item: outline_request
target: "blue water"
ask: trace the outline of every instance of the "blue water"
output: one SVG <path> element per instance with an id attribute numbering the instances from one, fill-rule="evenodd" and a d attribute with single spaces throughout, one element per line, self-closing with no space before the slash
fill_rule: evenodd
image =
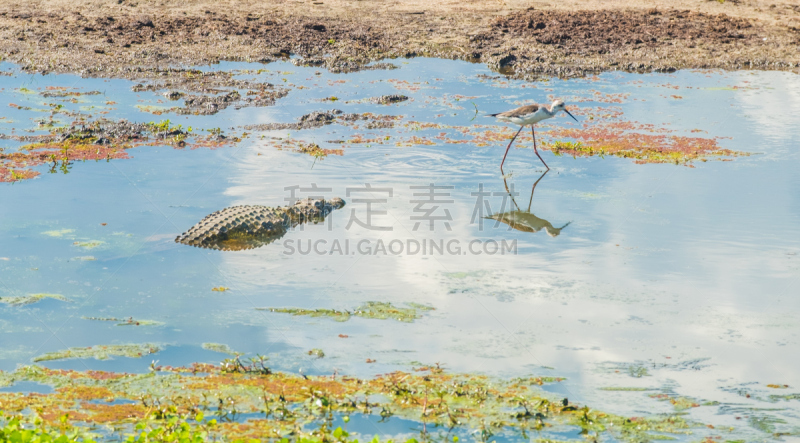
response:
<path id="1" fill-rule="evenodd" d="M 403 116 L 396 128 L 371 130 L 335 124 L 312 130 L 253 132 L 240 144 L 215 150 L 144 146 L 128 151 L 133 159 L 74 163 L 67 174 L 43 172 L 35 179 L 0 186 L 0 297 L 42 293 L 62 294 L 69 302 L 50 299 L 19 307 L 0 303 L 0 369 L 11 370 L 44 353 L 74 347 L 126 343 L 156 343 L 164 351 L 138 359 L 51 361 L 48 367 L 146 372 L 153 359 L 171 365 L 219 361 L 227 356 L 202 349 L 202 342 L 223 343 L 247 355 L 267 354 L 274 369 L 311 374 L 345 373 L 363 376 L 439 362 L 449 370 L 477 372 L 500 376 L 555 375 L 568 377 L 553 392 L 613 413 L 638 414 L 672 411 L 672 405 L 648 397 L 648 392 L 602 391 L 601 387 L 644 387 L 723 405 L 691 408 L 690 417 L 761 439 L 724 408 L 774 407 L 767 395 L 797 393 L 800 255 L 800 76 L 778 72 L 684 72 L 644 75 L 609 73 L 590 79 L 534 83 L 477 77 L 497 75 L 476 64 L 430 59 L 397 60 L 400 69 L 336 75 L 282 62 L 265 65 L 229 63 L 214 67 L 290 88 L 289 95 L 268 108 L 227 109 L 214 116 L 149 115 L 135 105 L 162 105 L 157 93 L 132 93 L 130 81 L 85 79 L 69 75 L 29 76 L 6 63 L 0 69 L 14 73 L 0 78 L 0 101 L 45 110 L 39 87 L 65 86 L 104 94 L 79 97 L 80 103 L 61 102 L 66 108 L 135 121 L 171 120 L 182 125 L 241 134 L 248 123 L 293 122 L 307 112 L 329 109 Z M 513 230 L 476 217 L 476 193 L 482 185 L 492 212 L 503 204 L 505 186 L 498 168 L 506 142 L 498 141 L 486 145 L 441 143 L 432 138 L 442 132 L 453 139 L 496 123 L 480 115 L 526 103 L 547 101 L 549 95 L 564 97 L 571 106 L 621 110 L 621 120 L 658 125 L 672 135 L 720 137 L 720 147 L 753 154 L 728 161 L 695 162 L 694 168 L 669 164 L 641 164 L 615 157 L 572 158 L 541 151 L 552 170 L 537 184 L 530 212 L 562 229 L 558 236 Z M 248 251 L 220 252 L 176 244 L 172 239 L 211 212 L 236 204 L 284 205 L 291 185 L 307 187 L 314 183 L 349 202 L 325 223 L 295 231 L 272 245 Z M 256 310 L 259 306 L 352 309 L 367 301 L 426 304 L 435 308 L 413 323 L 354 318 L 345 323 Z M 504 167 L 522 210 L 527 209 L 532 185 L 544 171 L 531 149 L 512 149 Z M 449 231 L 442 220 L 415 228 L 415 186 L 446 186 Z M 358 252 L 358 241 L 369 241 L 371 252 L 394 241 L 454 241 L 459 253 L 400 255 Z M 345 152 L 322 159 L 269 146 L 270 137 L 295 138 Z M 2 107 L 0 132 L 19 134 L 48 113 Z M 516 243 L 516 254 L 467 254 L 473 240 Z M 800 427 L 800 404 L 795 400 L 778 403 L 788 431 Z M 366 219 L 366 205 L 359 198 L 386 199 L 374 205 L 373 226 L 392 227 L 392 231 L 369 230 L 349 221 Z M 160 321 L 162 326 L 123 326 L 82 317 L 116 317 Z M 377 105 L 358 100 L 397 92 L 411 99 L 394 106 Z M 350 138 L 355 133 L 389 142 L 365 145 L 327 143 Z M 594 92 L 631 94 L 618 103 L 589 102 Z M 434 145 L 394 146 L 412 136 L 434 140 Z M 576 124 L 562 114 L 541 130 Z M 416 130 L 409 121 L 437 123 L 445 127 Z M 349 254 L 329 253 L 333 245 L 350 242 Z M 648 375 L 633 378 L 630 366 L 645 367 Z M 353 192 L 366 184 L 392 191 Z M 17 150 L 21 143 L 0 139 L 5 150 Z M 312 347 L 325 350 L 320 360 L 306 354 Z M 74 242 L 102 241 L 90 250 Z M 318 241 L 318 253 L 299 254 Z M 773 383 L 791 386 L 779 391 L 765 386 Z"/>

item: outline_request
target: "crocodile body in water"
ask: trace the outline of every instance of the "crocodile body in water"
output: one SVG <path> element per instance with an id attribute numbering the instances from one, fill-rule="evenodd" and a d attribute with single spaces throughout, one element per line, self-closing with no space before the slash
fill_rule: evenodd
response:
<path id="1" fill-rule="evenodd" d="M 291 228 L 307 222 L 318 223 L 334 210 L 342 207 L 346 204 L 340 197 L 328 200 L 318 199 L 306 199 L 300 200 L 292 206 L 282 207 L 274 207 L 247 205 L 226 208 L 209 215 L 175 239 L 176 242 L 192 246 L 221 250 L 241 250 L 257 248 L 271 243 L 280 238 Z"/>

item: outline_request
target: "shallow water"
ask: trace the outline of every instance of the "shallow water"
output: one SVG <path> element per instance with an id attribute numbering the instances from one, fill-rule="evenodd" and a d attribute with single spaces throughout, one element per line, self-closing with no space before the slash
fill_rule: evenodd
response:
<path id="1" fill-rule="evenodd" d="M 241 70 L 239 76 L 290 86 L 290 94 L 271 107 L 227 109 L 214 116 L 149 115 L 136 106 L 162 106 L 163 97 L 151 92 L 131 93 L 132 82 L 61 75 L 31 76 L 0 63 L 0 101 L 34 109 L 2 108 L 0 132 L 36 128 L 48 101 L 35 93 L 51 85 L 103 92 L 61 104 L 67 108 L 135 121 L 170 119 L 175 123 L 242 134 L 244 125 L 294 121 L 307 112 L 326 109 L 402 116 L 401 122 L 436 123 L 428 130 L 414 124 L 374 130 L 333 124 L 313 130 L 253 132 L 238 145 L 214 150 L 145 146 L 128 151 L 133 159 L 74 163 L 66 174 L 42 165 L 39 178 L 0 184 L 0 297 L 58 293 L 69 300 L 46 299 L 24 306 L 0 304 L 0 369 L 9 370 L 45 353 L 74 347 L 126 343 L 155 343 L 164 350 L 144 358 L 82 359 L 42 362 L 46 367 L 146 372 L 153 359 L 166 366 L 218 361 L 228 356 L 201 348 L 203 342 L 224 343 L 240 353 L 269 355 L 272 368 L 312 374 L 337 372 L 364 376 L 438 362 L 448 369 L 503 376 L 558 375 L 569 379 L 549 389 L 607 412 L 636 415 L 673 410 L 673 405 L 650 395 L 688 396 L 693 403 L 720 402 L 688 409 L 689 417 L 718 426 L 735 426 L 734 435 L 765 439 L 769 435 L 747 424 L 748 417 L 779 417 L 775 431 L 800 431 L 800 402 L 769 396 L 798 393 L 800 286 L 800 76 L 777 72 L 685 72 L 645 75 L 607 73 L 592 79 L 530 83 L 502 79 L 478 64 L 428 59 L 398 61 L 400 69 L 337 75 L 283 63 L 264 65 L 229 63 L 207 69 Z M 546 176 L 527 139 L 517 143 L 504 166 L 521 211 L 529 208 L 541 230 L 527 233 L 479 217 L 511 208 L 498 167 L 507 142 L 452 144 L 433 137 L 458 138 L 460 129 L 495 124 L 481 115 L 532 101 L 547 101 L 549 95 L 565 98 L 582 122 L 588 122 L 588 107 L 622 111 L 621 120 L 654 125 L 672 135 L 719 137 L 720 147 L 753 154 L 728 161 L 694 162 L 694 168 L 671 164 L 640 164 L 618 157 L 571 158 L 541 151 L 552 170 Z M 348 201 L 323 224 L 303 226 L 272 245 L 247 251 L 223 252 L 178 245 L 172 239 L 211 212 L 236 204 L 284 205 L 290 194 L 286 187 L 313 183 Z M 353 309 L 368 301 L 423 304 L 436 308 L 412 323 L 358 318 L 343 322 L 256 310 L 262 307 Z M 447 186 L 432 232 L 425 221 L 415 228 L 415 186 Z M 295 138 L 345 152 L 320 159 L 267 145 L 270 137 Z M 393 242 L 453 242 L 449 253 L 382 254 L 377 247 Z M 472 254 L 468 245 L 493 247 L 491 242 L 516 242 L 516 253 Z M 386 199 L 373 207 L 372 224 L 392 230 L 370 230 L 349 221 L 367 219 L 363 198 Z M 411 100 L 395 105 L 372 104 L 359 100 L 398 92 Z M 162 322 L 151 326 L 124 326 L 83 317 L 111 317 Z M 562 114 L 541 128 L 579 127 Z M 337 144 L 326 141 L 350 139 L 356 132 L 376 142 Z M 2 139 L 2 147 L 12 151 L 22 144 Z M 482 185 L 489 208 L 475 200 Z M 312 348 L 324 349 L 324 359 L 307 355 Z M 348 255 L 330 250 L 349 241 Z M 433 144 L 408 142 L 412 134 Z M 790 385 L 788 389 L 771 389 L 768 384 Z M 603 390 L 624 387 L 649 391 Z M 359 193 L 366 183 L 377 189 Z"/>

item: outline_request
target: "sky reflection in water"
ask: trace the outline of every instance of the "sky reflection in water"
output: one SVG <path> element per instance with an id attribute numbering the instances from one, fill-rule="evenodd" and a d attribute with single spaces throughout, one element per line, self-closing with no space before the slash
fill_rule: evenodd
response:
<path id="1" fill-rule="evenodd" d="M 73 164 L 69 174 L 43 172 L 39 178 L 1 186 L 0 287 L 4 297 L 41 293 L 62 294 L 70 302 L 48 299 L 25 306 L 0 305 L 0 369 L 8 370 L 48 351 L 99 344 L 152 342 L 167 346 L 160 354 L 140 359 L 53 361 L 47 367 L 146 371 L 152 359 L 175 365 L 199 361 L 215 362 L 226 356 L 200 348 L 203 342 L 224 343 L 241 352 L 270 354 L 273 368 L 310 373 L 341 372 L 365 376 L 409 366 L 411 362 L 442 363 L 449 369 L 509 376 L 528 374 L 567 376 L 563 394 L 607 411 L 631 414 L 673 409 L 641 392 L 602 391 L 600 387 L 645 387 L 723 404 L 719 407 L 694 408 L 691 417 L 722 425 L 739 425 L 734 417 L 745 407 L 779 407 L 789 426 L 800 426 L 798 400 L 769 403 L 767 383 L 788 384 L 794 394 L 800 385 L 798 352 L 800 249 L 800 82 L 795 74 L 773 72 L 680 72 L 670 75 L 604 74 L 593 80 L 552 81 L 542 84 L 477 78 L 478 74 L 494 75 L 481 66 L 442 60 L 416 59 L 399 62 L 401 69 L 336 75 L 282 63 L 268 65 L 224 64 L 211 69 L 270 69 L 258 76 L 272 82 L 293 84 L 290 94 L 274 107 L 231 109 L 206 117 L 144 114 L 135 105 L 157 104 L 157 94 L 130 92 L 131 82 L 49 75 L 0 77 L 2 102 L 36 101 L 18 90 L 58 85 L 103 91 L 105 95 L 84 97 L 76 107 L 118 103 L 105 117 L 146 121 L 170 118 L 178 124 L 241 133 L 244 124 L 291 122 L 311 111 L 327 109 L 401 115 L 407 120 L 462 126 L 495 124 L 479 115 L 506 110 L 516 102 L 547 101 L 547 95 L 588 98 L 596 91 L 632 94 L 620 104 L 583 102 L 576 106 L 620 107 L 626 120 L 663 126 L 680 135 L 700 128 L 724 147 L 755 154 L 728 162 L 698 162 L 695 169 L 667 164 L 639 165 L 627 159 L 557 157 L 542 151 L 552 170 L 546 176 L 531 149 L 511 149 L 505 168 L 511 175 L 505 183 L 498 170 L 505 143 L 398 146 L 392 144 L 336 145 L 325 141 L 347 139 L 355 133 L 395 137 L 409 136 L 409 128 L 365 130 L 335 124 L 311 131 L 271 131 L 266 137 L 294 137 L 345 151 L 316 162 L 309 156 L 269 147 L 257 132 L 235 147 L 213 150 L 142 147 L 129 151 L 134 159 Z M 173 239 L 209 213 L 236 204 L 284 205 L 289 193 L 284 187 L 314 183 L 348 202 L 324 224 L 305 226 L 267 247 L 239 252 L 212 251 L 175 244 Z M 254 308 L 283 307 L 352 309 L 368 301 L 426 304 L 435 308 L 413 323 L 354 318 L 347 322 L 272 313 Z M 336 241 L 354 251 L 358 242 L 457 241 L 462 254 L 300 254 L 296 248 L 321 239 L 326 253 Z M 415 186 L 448 186 L 449 231 L 440 220 L 432 233 L 424 221 L 415 230 Z M 391 231 L 369 230 L 349 223 L 353 209 L 362 220 L 365 206 L 358 198 L 386 199 L 373 221 Z M 516 241 L 517 254 L 473 255 L 467 249 L 472 240 Z M 6 108 L 0 131 L 34 127 L 41 113 Z M 512 185 L 526 230 L 479 217 L 518 209 L 505 196 Z M 164 322 L 162 326 L 123 327 L 82 317 L 131 317 Z M 407 94 L 410 101 L 390 106 L 351 101 L 392 93 Z M 476 195 L 482 185 L 490 211 L 476 212 Z M 393 192 L 350 193 L 366 183 Z M 414 133 L 428 138 L 453 129 L 433 128 Z M 323 348 L 326 358 L 316 360 L 306 353 L 313 348 Z M 571 125 L 563 114 L 548 125 Z M 14 150 L 18 144 L 4 139 L 3 146 Z M 91 250 L 79 244 L 101 242 Z"/>

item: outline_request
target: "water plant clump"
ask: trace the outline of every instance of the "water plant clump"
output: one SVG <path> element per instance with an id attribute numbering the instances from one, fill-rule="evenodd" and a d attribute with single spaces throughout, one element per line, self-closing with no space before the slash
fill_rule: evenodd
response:
<path id="1" fill-rule="evenodd" d="M 262 310 L 268 310 L 272 312 L 287 313 L 297 316 L 326 317 L 341 322 L 347 321 L 354 316 L 363 318 L 378 319 L 392 319 L 403 322 L 411 322 L 422 317 L 422 312 L 434 310 L 435 308 L 420 304 L 414 303 L 407 303 L 407 307 L 397 307 L 387 302 L 382 302 L 370 301 L 352 310 L 318 309 L 290 308 L 256 308 Z"/>
<path id="2" fill-rule="evenodd" d="M 69 173 L 74 162 L 91 160 L 95 161 L 130 158 L 127 151 L 132 148 L 144 145 L 168 145 L 178 148 L 186 147 L 189 143 L 193 147 L 217 147 L 241 141 L 239 137 L 228 137 L 217 131 L 205 136 L 193 135 L 191 128 L 184 128 L 180 125 L 174 125 L 168 120 L 145 123 L 133 123 L 126 120 L 114 121 L 102 118 L 91 122 L 86 122 L 66 127 L 53 127 L 49 134 L 36 136 L 3 136 L 21 142 L 29 142 L 16 151 L 0 152 L 0 182 L 9 182 L 32 178 L 40 174 L 31 168 L 45 164 L 50 164 L 50 173 Z"/>
<path id="3" fill-rule="evenodd" d="M 80 359 L 85 358 L 93 358 L 99 360 L 105 360 L 115 356 L 119 356 L 133 358 L 140 358 L 143 356 L 159 352 L 160 348 L 158 345 L 147 343 L 143 344 L 100 345 L 87 347 L 76 347 L 44 354 L 33 358 L 34 362 L 50 361 L 76 358 Z"/>
<path id="4" fill-rule="evenodd" d="M 239 356 L 243 354 L 235 351 L 231 347 L 226 344 L 214 343 L 204 343 L 200 346 L 204 349 L 220 353 L 227 354 L 235 356 Z"/>
<path id="5" fill-rule="evenodd" d="M 638 164 L 653 163 L 672 163 L 692 167 L 692 162 L 697 161 L 707 162 L 710 158 L 723 160 L 741 156 L 747 156 L 749 153 L 720 148 L 714 140 L 692 137 L 624 133 L 600 130 L 562 130 L 550 135 L 556 137 L 560 136 L 574 138 L 580 141 L 557 141 L 544 145 L 556 155 L 570 155 L 574 157 L 613 156 L 632 159 Z"/>
<path id="6" fill-rule="evenodd" d="M 472 374 L 451 374 L 438 367 L 419 367 L 410 372 L 395 372 L 368 379 L 339 376 L 303 376 L 270 371 L 263 363 L 241 362 L 238 357 L 219 365 L 197 364 L 187 367 L 152 366 L 150 374 L 138 374 L 50 369 L 38 366 L 26 366 L 11 372 L 0 372 L 0 384 L 31 381 L 52 386 L 54 393 L 33 396 L 10 392 L 0 392 L 0 409 L 18 419 L 57 429 L 62 425 L 83 433 L 100 424 L 137 436 L 141 430 L 173 427 L 178 424 L 188 433 L 198 432 L 203 441 L 215 439 L 270 438 L 301 442 L 303 438 L 324 438 L 328 441 L 341 441 L 342 431 L 336 431 L 333 420 L 358 414 L 381 416 L 386 420 L 395 417 L 418 422 L 427 430 L 420 436 L 429 440 L 432 433 L 470 433 L 479 441 L 488 441 L 499 435 L 534 436 L 541 432 L 564 432 L 569 429 L 578 429 L 589 438 L 612 438 L 630 442 L 690 433 L 694 426 L 678 414 L 647 418 L 618 416 L 594 410 L 548 393 L 539 387 L 545 384 L 561 382 L 559 378 L 525 377 L 503 380 Z"/>
<path id="7" fill-rule="evenodd" d="M 117 322 L 116 326 L 159 326 L 165 323 L 157 321 L 151 320 L 135 319 L 132 317 L 125 318 L 109 317 L 82 317 L 83 319 L 90 320 L 98 321 Z"/>
<path id="8" fill-rule="evenodd" d="M 40 301 L 44 299 L 53 299 L 61 301 L 69 301 L 69 299 L 60 294 L 40 293 L 35 294 L 30 294 L 19 296 L 10 296 L 0 297 L 0 303 L 3 303 L 14 306 L 18 306 L 32 304 Z"/>
<path id="9" fill-rule="evenodd" d="M 104 440 L 105 435 L 99 434 L 96 430 L 68 424 L 68 415 L 62 415 L 60 425 L 50 425 L 37 417 L 32 419 L 21 415 L 4 415 L 0 410 L 0 441 L 20 443 L 39 443 L 46 442 L 69 443 L 90 443 Z M 129 443 L 165 442 L 198 443 L 215 440 L 208 435 L 218 428 L 218 421 L 214 419 L 204 420 L 204 413 L 199 413 L 193 416 L 177 416 L 167 420 L 147 420 L 138 422 L 130 433 L 116 436 Z M 358 439 L 340 427 L 332 429 L 326 426 L 322 426 L 308 435 L 294 439 L 295 443 L 357 443 Z M 381 443 L 381 439 L 376 434 L 368 443 Z M 283 437 L 278 443 L 290 443 L 289 438 Z M 416 443 L 417 439 L 409 438 L 404 443 Z M 237 443 L 244 443 L 245 439 L 233 440 Z"/>

